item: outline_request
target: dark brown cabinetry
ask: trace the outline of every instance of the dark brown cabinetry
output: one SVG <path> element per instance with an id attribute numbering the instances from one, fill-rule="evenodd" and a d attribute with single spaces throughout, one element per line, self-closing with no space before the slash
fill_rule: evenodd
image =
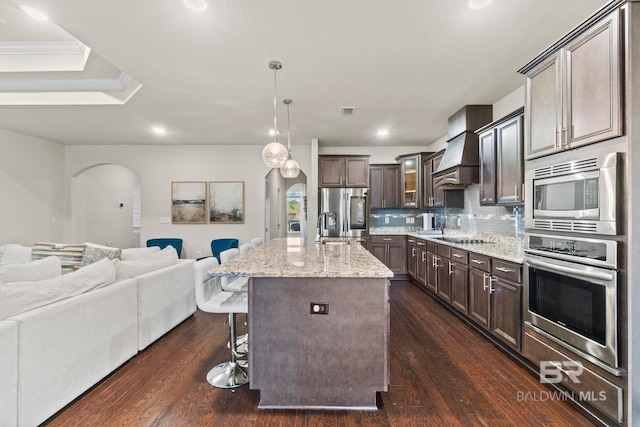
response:
<path id="1" fill-rule="evenodd" d="M 525 155 L 528 159 L 619 136 L 623 132 L 621 108 L 622 102 L 621 81 L 620 10 L 615 10 L 568 43 L 555 53 L 540 61 L 534 61 L 519 71 L 526 74 L 526 93 L 525 97 L 526 113 L 526 136 Z"/>
<path id="2" fill-rule="evenodd" d="M 505 117 L 478 130 L 479 138 L 480 166 L 480 204 L 485 205 L 497 204 L 506 205 L 523 204 L 524 163 L 523 154 L 523 107 Z"/>
<path id="3" fill-rule="evenodd" d="M 468 256 L 467 252 L 457 249 L 452 248 L 451 251 L 450 265 L 449 269 L 451 277 L 451 305 L 463 313 L 467 315 L 468 301 L 468 268 L 467 264 Z"/>
<path id="4" fill-rule="evenodd" d="M 400 164 L 385 164 L 381 165 L 369 165 L 369 178 L 370 190 L 369 194 L 370 200 L 370 207 L 373 209 L 379 209 L 383 208 L 394 209 L 400 208 L 400 199 L 399 195 L 400 181 Z"/>
<path id="5" fill-rule="evenodd" d="M 480 255 L 473 253 L 469 253 L 469 287 L 468 316 L 477 323 L 487 329 L 489 329 L 489 304 L 488 281 L 490 277 L 490 258 L 485 256 Z"/>
<path id="6" fill-rule="evenodd" d="M 377 235 L 370 237 L 370 252 L 381 261 L 395 274 L 407 274 L 407 243 L 405 235 Z"/>
<path id="7" fill-rule="evenodd" d="M 413 154 L 411 155 L 401 156 L 395 159 L 400 162 L 401 167 L 400 180 L 400 190 L 401 200 L 400 202 L 401 208 L 419 208 L 422 206 L 421 201 L 421 190 L 422 172 L 420 168 L 421 162 L 421 158 L 420 154 Z"/>
<path id="8" fill-rule="evenodd" d="M 412 279 L 416 279 L 417 259 L 417 255 L 416 238 L 411 237 L 407 237 L 407 273 Z"/>
<path id="9" fill-rule="evenodd" d="M 409 254 L 415 265 L 415 273 L 412 278 L 444 302 L 449 304 L 506 344 L 519 351 L 521 346 L 522 304 L 522 269 L 520 265 L 472 252 L 468 252 L 449 245 L 426 241 L 426 247 L 422 249 L 417 243 L 425 244 L 421 239 L 410 238 L 410 242 L 416 242 L 415 251 L 410 249 Z M 424 276 L 419 268 L 425 268 Z"/>
<path id="10" fill-rule="evenodd" d="M 423 207 L 427 208 L 431 207 L 436 208 L 464 208 L 464 190 L 444 190 L 439 188 L 435 188 L 432 174 L 436 171 L 442 159 L 444 150 L 433 155 L 423 159 Z"/>
<path id="11" fill-rule="evenodd" d="M 369 187 L 369 156 L 353 156 L 331 155 L 318 156 L 319 168 L 319 187 Z"/>

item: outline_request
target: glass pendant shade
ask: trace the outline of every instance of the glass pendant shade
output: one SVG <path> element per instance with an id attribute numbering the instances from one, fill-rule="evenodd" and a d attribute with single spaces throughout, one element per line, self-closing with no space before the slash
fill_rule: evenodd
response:
<path id="1" fill-rule="evenodd" d="M 289 157 L 288 149 L 283 145 L 279 143 L 278 138 L 277 115 L 277 95 L 276 76 L 277 70 L 281 69 L 282 65 L 279 61 L 271 61 L 268 63 L 269 69 L 274 71 L 274 95 L 273 99 L 274 113 L 274 137 L 273 141 L 265 146 L 262 151 L 262 159 L 265 165 L 270 168 L 278 168 L 282 167 Z"/>
<path id="2" fill-rule="evenodd" d="M 295 178 L 299 175 L 300 171 L 299 165 L 296 161 L 292 159 L 290 155 L 284 164 L 280 169 L 281 175 L 285 178 Z"/>
<path id="3" fill-rule="evenodd" d="M 268 144 L 263 148 L 262 153 L 262 159 L 264 163 L 267 167 L 274 168 L 279 168 L 284 165 L 288 158 L 288 152 L 287 148 L 276 140 Z"/>

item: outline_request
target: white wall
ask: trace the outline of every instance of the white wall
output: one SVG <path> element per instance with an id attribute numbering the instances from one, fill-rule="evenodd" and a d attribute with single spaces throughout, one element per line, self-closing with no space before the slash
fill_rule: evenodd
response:
<path id="1" fill-rule="evenodd" d="M 2 205 L 0 212 L 0 243 L 17 243 L 29 246 L 38 241 L 59 241 L 63 238 L 66 194 L 64 183 L 64 147 L 59 144 L 5 130 L 0 129 L 0 198 Z"/>
<path id="2" fill-rule="evenodd" d="M 138 177 L 128 168 L 118 165 L 105 164 L 92 167 L 84 171 L 71 180 L 71 221 L 70 240 L 78 242 L 90 242 L 122 248 L 133 246 L 133 190 Z"/>
<path id="3" fill-rule="evenodd" d="M 270 170 L 262 163 L 261 156 L 262 145 L 207 146 L 203 145 L 180 146 L 176 145 L 138 145 L 134 146 L 66 146 L 66 173 L 67 182 L 79 171 L 93 165 L 106 163 L 120 165 L 128 168 L 140 178 L 142 215 L 141 224 L 141 243 L 152 237 L 179 237 L 184 239 L 183 256 L 189 258 L 210 254 L 210 241 L 215 238 L 232 237 L 238 238 L 241 244 L 264 234 L 265 177 Z M 245 224 L 162 224 L 160 218 L 170 218 L 171 181 L 245 181 Z M 295 157 L 304 172 L 311 170 L 310 145 L 294 146 Z"/>

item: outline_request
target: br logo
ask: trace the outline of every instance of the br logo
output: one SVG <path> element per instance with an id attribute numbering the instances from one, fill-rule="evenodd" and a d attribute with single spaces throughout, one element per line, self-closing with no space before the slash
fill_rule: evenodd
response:
<path id="1" fill-rule="evenodd" d="M 564 380 L 568 379 L 576 384 L 580 383 L 579 376 L 583 373 L 584 369 L 582 363 L 575 361 L 565 361 L 561 362 L 555 361 L 541 361 L 540 366 L 539 378 L 541 383 L 557 384 L 562 382 Z"/>

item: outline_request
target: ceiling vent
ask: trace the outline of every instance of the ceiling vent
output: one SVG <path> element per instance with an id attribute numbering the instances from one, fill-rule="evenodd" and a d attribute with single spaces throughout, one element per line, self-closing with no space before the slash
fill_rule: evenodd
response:
<path id="1" fill-rule="evenodd" d="M 344 117 L 348 117 L 353 116 L 355 109 L 354 107 L 342 107 L 340 111 L 340 115 Z"/>

